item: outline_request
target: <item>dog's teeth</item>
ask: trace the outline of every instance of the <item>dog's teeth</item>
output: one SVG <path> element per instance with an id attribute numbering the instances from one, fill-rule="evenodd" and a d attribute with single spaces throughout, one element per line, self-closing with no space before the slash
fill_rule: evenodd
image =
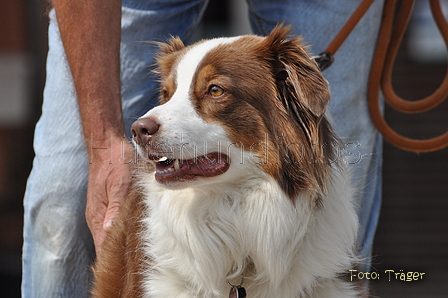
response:
<path id="1" fill-rule="evenodd" d="M 157 161 L 159 162 L 163 162 L 167 160 L 168 159 L 165 155 L 164 157 L 162 157 L 158 160 Z"/>
<path id="2" fill-rule="evenodd" d="M 173 168 L 169 168 L 165 170 L 156 170 L 156 173 L 161 174 L 167 174 L 175 171 L 175 169 Z"/>
<path id="3" fill-rule="evenodd" d="M 179 170 L 180 168 L 179 160 L 177 159 L 175 159 L 174 164 L 174 170 Z"/>

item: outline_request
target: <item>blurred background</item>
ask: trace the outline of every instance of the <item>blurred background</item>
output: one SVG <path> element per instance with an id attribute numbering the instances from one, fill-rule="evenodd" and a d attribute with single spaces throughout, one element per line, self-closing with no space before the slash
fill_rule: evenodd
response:
<path id="1" fill-rule="evenodd" d="M 385 142 L 384 146 L 383 185 L 383 200 L 382 211 L 374 248 L 373 271 L 380 273 L 380 279 L 372 282 L 374 294 L 383 298 L 396 297 L 448 297 L 448 149 L 430 153 L 418 154 L 402 151 Z M 0 0 L 0 285 L 2 297 L 13 298 L 20 297 L 22 230 L 22 201 L 27 177 L 30 171 L 33 157 L 32 143 L 34 126 L 39 117 L 45 76 L 47 5 L 44 0 Z M 393 81 L 397 94 L 408 100 L 417 100 L 432 93 L 439 85 L 447 70 L 447 53 L 440 36 L 430 15 L 426 0 L 416 1 L 416 8 L 410 26 L 396 62 Z M 196 38 L 240 34 L 250 32 L 246 14 L 245 1 L 239 0 L 211 1 Z M 386 118 L 389 124 L 399 132 L 409 137 L 424 138 L 434 137 L 448 130 L 448 101 L 432 111 L 416 115 L 399 114 L 386 106 Z M 409 282 L 386 278 L 385 269 L 397 272 L 424 272 L 423 280 Z M 448 16 L 448 0 L 442 0 L 445 10 L 445 16 Z"/>

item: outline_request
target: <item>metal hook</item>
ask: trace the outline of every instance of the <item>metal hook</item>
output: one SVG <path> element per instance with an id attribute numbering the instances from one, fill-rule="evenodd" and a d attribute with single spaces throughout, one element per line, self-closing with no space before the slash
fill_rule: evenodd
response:
<path id="1" fill-rule="evenodd" d="M 325 51 L 317 55 L 311 57 L 315 60 L 319 67 L 321 71 L 323 71 L 329 67 L 330 67 L 333 62 L 334 62 L 334 58 L 333 54 L 327 51 Z"/>

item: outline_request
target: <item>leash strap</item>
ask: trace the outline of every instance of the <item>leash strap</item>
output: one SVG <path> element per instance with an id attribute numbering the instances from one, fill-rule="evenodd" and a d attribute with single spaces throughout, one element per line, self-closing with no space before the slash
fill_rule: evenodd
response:
<path id="1" fill-rule="evenodd" d="M 348 20 L 344 25 L 336 36 L 325 50 L 325 51 L 316 56 L 313 57 L 319 65 L 321 71 L 326 69 L 333 63 L 334 59 L 334 55 L 345 40 L 356 26 L 360 20 L 365 14 L 375 0 L 363 0 Z"/>
<path id="2" fill-rule="evenodd" d="M 382 89 L 386 102 L 396 110 L 406 113 L 420 113 L 431 109 L 443 102 L 448 95 L 448 71 L 442 83 L 434 93 L 423 99 L 415 101 L 407 101 L 396 95 L 392 85 L 392 73 L 394 62 L 411 14 L 414 0 L 401 1 L 401 6 L 397 9 L 397 0 L 385 0 L 383 11 L 383 17 L 371 69 L 368 90 L 368 105 L 372 121 L 385 139 L 394 145 L 404 150 L 419 152 L 427 152 L 439 150 L 448 146 L 448 131 L 440 136 L 431 139 L 419 140 L 408 138 L 398 134 L 386 123 L 380 109 L 379 100 L 379 90 Z M 368 9 L 374 0 L 363 0 L 350 18 L 324 52 L 314 58 L 323 71 L 333 63 L 333 56 L 338 49 Z M 433 16 L 445 43 L 448 48 L 448 24 L 444 17 L 439 0 L 429 0 Z M 397 18 L 394 24 L 395 15 Z"/>

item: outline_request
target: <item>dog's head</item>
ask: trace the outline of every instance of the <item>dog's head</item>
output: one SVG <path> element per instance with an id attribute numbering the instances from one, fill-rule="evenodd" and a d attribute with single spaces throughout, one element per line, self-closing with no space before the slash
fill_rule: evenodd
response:
<path id="1" fill-rule="evenodd" d="M 293 197 L 301 190 L 312 189 L 320 191 L 324 187 L 329 165 L 334 158 L 333 135 L 324 114 L 330 96 L 327 84 L 316 64 L 307 53 L 300 38 L 291 38 L 286 27 L 278 26 L 268 37 L 246 36 L 208 40 L 185 47 L 179 39 L 173 38 L 166 44 L 161 45 L 157 71 L 161 81 L 160 105 L 149 111 L 132 125 L 133 139 L 141 156 L 156 164 L 155 177 L 158 182 L 167 186 L 184 187 L 196 184 L 239 179 L 248 174 L 247 168 L 258 169 L 275 178 L 288 196 Z"/>

